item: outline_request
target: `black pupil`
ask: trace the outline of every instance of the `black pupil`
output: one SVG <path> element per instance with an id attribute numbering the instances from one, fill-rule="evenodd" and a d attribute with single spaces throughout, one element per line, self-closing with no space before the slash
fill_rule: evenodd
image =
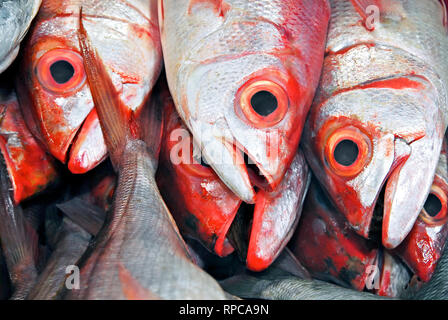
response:
<path id="1" fill-rule="evenodd" d="M 259 91 L 252 96 L 251 101 L 251 105 L 254 111 L 258 113 L 259 115 L 263 116 L 267 116 L 274 112 L 277 108 L 278 107 L 278 103 L 277 99 L 271 92 L 265 91 Z"/>
<path id="2" fill-rule="evenodd" d="M 63 60 L 59 60 L 54 63 L 50 66 L 50 71 L 53 78 L 58 84 L 63 84 L 67 82 L 73 77 L 74 73 L 74 69 L 72 65 L 68 62 Z"/>
<path id="3" fill-rule="evenodd" d="M 353 164 L 356 160 L 358 158 L 359 150 L 357 144 L 350 140 L 342 140 L 336 147 L 334 151 L 334 159 L 341 165 L 345 166 L 349 166 Z"/>
<path id="4" fill-rule="evenodd" d="M 433 194 L 429 194 L 424 206 L 425 211 L 432 217 L 434 217 L 438 215 L 442 208 L 442 204 L 439 198 Z"/>

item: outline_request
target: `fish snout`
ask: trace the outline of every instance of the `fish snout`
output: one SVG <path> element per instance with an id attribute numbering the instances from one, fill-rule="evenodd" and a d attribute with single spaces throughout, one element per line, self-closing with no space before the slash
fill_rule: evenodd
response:
<path id="1" fill-rule="evenodd" d="M 402 161 L 395 167 L 387 182 L 385 191 L 383 221 L 382 232 L 382 242 L 385 247 L 389 249 L 396 248 L 408 235 L 425 204 L 432 185 L 439 157 L 442 144 L 442 138 L 432 137 L 425 135 L 425 136 L 409 144 L 410 150 L 410 155 L 406 158 L 401 156 Z"/>

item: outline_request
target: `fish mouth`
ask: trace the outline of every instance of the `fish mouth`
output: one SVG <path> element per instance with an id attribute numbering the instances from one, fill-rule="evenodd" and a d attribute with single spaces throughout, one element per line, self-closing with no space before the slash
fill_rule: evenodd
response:
<path id="1" fill-rule="evenodd" d="M 393 249 L 400 245 L 410 232 L 424 205 L 431 188 L 439 156 L 433 156 L 437 153 L 440 154 L 440 150 L 430 138 L 424 137 L 409 143 L 397 137 L 394 143 L 394 159 L 382 183 L 378 184 L 379 190 L 371 206 L 364 208 L 360 207 L 354 211 L 352 215 L 345 215 L 358 234 L 365 238 L 369 238 L 369 234 L 374 233 L 379 230 L 373 231 L 371 224 L 374 216 L 379 217 L 378 211 L 382 211 L 382 225 L 380 238 L 383 246 L 388 249 Z"/>
<path id="2" fill-rule="evenodd" d="M 106 159 L 107 155 L 107 150 L 99 122 L 97 113 L 93 108 L 70 142 L 66 151 L 65 154 L 67 158 L 67 168 L 74 174 L 83 174 L 93 169 Z"/>
<path id="3" fill-rule="evenodd" d="M 403 294 L 403 293 L 409 286 L 412 279 L 412 273 L 406 265 L 400 260 L 383 248 L 381 247 L 378 251 L 377 256 L 373 264 L 366 269 L 365 285 L 364 290 L 371 291 L 381 296 L 392 297 L 397 297 Z"/>
<path id="4" fill-rule="evenodd" d="M 266 171 L 261 164 L 255 161 L 254 159 L 244 148 L 233 142 L 224 141 L 224 145 L 230 154 L 234 162 L 234 168 L 239 176 L 246 182 L 244 185 L 247 189 L 243 192 L 241 194 L 236 186 L 232 184 L 228 185 L 231 190 L 244 201 L 248 203 L 254 204 L 256 200 L 255 193 L 256 195 L 256 189 L 260 189 L 269 192 L 273 191 L 281 181 L 274 181 L 274 177 Z M 250 197 L 245 196 L 250 194 Z"/>
<path id="5" fill-rule="evenodd" d="M 253 271 L 261 271 L 267 268 L 278 256 L 292 237 L 301 215 L 303 202 L 311 181 L 311 177 L 302 154 L 298 154 L 291 165 L 292 169 L 288 170 L 281 184 L 276 190 L 271 192 L 260 189 L 257 192 L 255 204 L 241 203 L 228 230 L 227 237 L 242 261 L 246 263 L 247 268 Z"/>

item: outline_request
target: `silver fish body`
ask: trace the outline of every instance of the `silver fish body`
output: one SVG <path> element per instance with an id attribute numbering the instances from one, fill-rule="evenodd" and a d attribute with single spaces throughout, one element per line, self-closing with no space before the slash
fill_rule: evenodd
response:
<path id="1" fill-rule="evenodd" d="M 37 13 L 41 3 L 41 0 L 1 0 L 0 3 L 0 73 L 2 73 L 15 59 L 19 51 L 20 43 L 24 38 L 31 23 Z"/>

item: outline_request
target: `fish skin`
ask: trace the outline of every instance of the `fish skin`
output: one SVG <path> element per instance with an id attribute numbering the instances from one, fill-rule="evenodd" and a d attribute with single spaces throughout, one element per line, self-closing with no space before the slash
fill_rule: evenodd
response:
<path id="1" fill-rule="evenodd" d="M 35 260 L 37 256 L 38 244 L 38 235 L 27 222 L 20 207 L 14 204 L 11 191 L 11 186 L 3 156 L 0 160 L 0 235 L 2 249 L 12 286 L 12 300 L 24 300 L 35 283 L 37 276 L 37 271 L 35 265 Z"/>
<path id="2" fill-rule="evenodd" d="M 374 208 L 382 186 L 386 187 L 383 218 L 383 245 L 390 249 L 397 247 L 411 230 L 424 204 L 432 183 L 447 123 L 447 109 L 448 65 L 444 56 L 448 49 L 441 5 L 437 0 L 423 2 L 414 0 L 408 1 L 388 0 L 373 31 L 367 31 L 351 2 L 343 0 L 331 0 L 332 12 L 322 78 L 304 130 L 303 143 L 308 162 L 319 180 L 335 204 L 358 233 L 367 238 Z M 344 133 L 357 141 L 361 148 L 359 160 L 349 169 L 336 170 L 332 159 L 330 138 L 335 137 L 334 147 L 338 137 L 344 137 Z"/>
<path id="3" fill-rule="evenodd" d="M 445 247 L 444 251 L 432 279 L 417 292 L 411 289 L 405 290 L 399 298 L 392 298 L 375 295 L 367 292 L 361 292 L 318 280 L 305 280 L 298 277 L 294 277 L 284 271 L 280 274 L 269 269 L 262 275 L 255 276 L 239 275 L 232 277 L 220 282 L 223 288 L 228 292 L 243 298 L 275 300 L 395 300 L 400 299 L 411 300 L 448 300 L 448 247 Z"/>
<path id="4" fill-rule="evenodd" d="M 303 203 L 311 179 L 311 175 L 301 150 L 296 156 L 280 184 L 274 191 L 268 192 L 261 190 L 257 193 L 256 204 L 251 212 L 239 212 L 243 205 L 241 200 L 227 188 L 211 168 L 203 165 L 195 157 L 197 149 L 193 146 L 191 136 L 174 109 L 173 103 L 169 99 L 169 104 L 164 107 L 166 123 L 162 144 L 161 156 L 156 179 L 162 194 L 179 227 L 182 234 L 195 238 L 211 251 L 223 257 L 232 253 L 234 249 L 228 239 L 228 235 L 237 215 L 248 214 L 253 216 L 253 224 L 241 226 L 250 229 L 250 238 L 247 245 L 236 247 L 250 270 L 260 271 L 266 268 L 272 263 L 287 244 L 300 218 Z M 179 154 L 179 150 L 183 150 L 180 163 L 174 163 L 172 157 Z M 183 152 L 189 152 L 185 159 Z M 180 143 L 178 137 L 183 137 Z"/>
<path id="5" fill-rule="evenodd" d="M 87 248 L 92 235 L 86 231 L 71 220 L 64 217 L 60 228 L 57 233 L 55 240 L 56 244 L 55 248 L 47 262 L 45 267 L 39 275 L 35 284 L 27 296 L 27 300 L 53 300 L 59 298 L 67 276 L 66 271 L 66 266 L 75 265 Z"/>
<path id="6" fill-rule="evenodd" d="M 205 159 L 221 179 L 239 198 L 248 203 L 254 203 L 256 195 L 246 165 L 240 161 L 245 153 L 263 175 L 271 189 L 277 187 L 295 156 L 305 119 L 320 76 L 329 13 L 329 3 L 325 1 L 236 0 L 214 1 L 174 0 L 159 0 L 159 16 L 162 44 L 168 82 L 178 112 L 191 132 Z M 247 103 L 241 103 L 243 96 L 249 92 L 252 84 L 257 87 L 264 80 L 267 87 L 260 86 L 276 96 L 278 107 L 270 119 L 258 115 Z"/>
<path id="7" fill-rule="evenodd" d="M 79 35 L 89 83 L 96 83 L 92 90 L 102 128 L 114 168 L 118 174 L 118 181 L 112 210 L 108 215 L 105 223 L 94 243 L 81 260 L 80 270 L 81 289 L 67 294 L 67 298 L 94 299 L 123 299 L 129 296 L 128 288 L 124 288 L 120 280 L 119 269 L 124 267 L 128 271 L 128 275 L 141 285 L 139 293 L 143 287 L 157 297 L 164 299 L 224 299 L 225 296 L 216 281 L 191 262 L 186 246 L 158 190 L 155 180 L 155 174 L 158 155 L 155 146 L 149 150 L 145 142 L 131 136 L 129 125 L 119 107 L 118 96 L 97 52 L 93 48 L 84 29 L 81 14 Z M 153 140 L 160 141 L 162 127 L 157 112 L 157 105 L 151 105 L 152 129 L 154 133 Z"/>
<path id="8" fill-rule="evenodd" d="M 16 80 L 20 100 L 27 125 L 52 155 L 67 166 L 72 173 L 81 174 L 91 170 L 107 157 L 107 150 L 92 99 L 90 90 L 87 84 L 80 54 L 77 34 L 79 6 L 83 6 L 86 17 L 85 25 L 91 35 L 92 41 L 103 56 L 108 72 L 111 77 L 123 103 L 122 107 L 129 117 L 138 117 L 148 99 L 153 86 L 157 79 L 162 67 L 162 56 L 157 23 L 157 1 L 129 0 L 124 1 L 70 0 L 44 0 L 24 48 L 19 75 Z M 66 83 L 58 87 L 51 74 L 50 65 L 59 59 L 67 61 L 74 67 L 74 74 Z"/>
<path id="9" fill-rule="evenodd" d="M 21 42 L 25 36 L 32 22 L 38 11 L 41 4 L 41 0 L 1 0 L 0 3 L 0 73 L 3 73 L 15 59 L 18 54 Z"/>
<path id="10" fill-rule="evenodd" d="M 0 109 L 5 111 L 0 126 L 0 150 L 6 163 L 8 174 L 12 184 L 14 203 L 18 204 L 27 199 L 38 194 L 51 184 L 55 184 L 59 179 L 59 174 L 54 159 L 48 155 L 31 133 L 27 127 L 22 116 L 18 102 L 14 89 L 3 86 L 6 78 L 0 79 Z"/>
<path id="11" fill-rule="evenodd" d="M 445 139 L 430 194 L 436 195 L 440 200 L 442 207 L 436 217 L 432 217 L 427 214 L 425 210 L 422 210 L 412 229 L 402 244 L 393 251 L 404 260 L 406 263 L 423 282 L 428 282 L 431 278 L 434 272 L 438 262 L 442 255 L 448 236 L 448 221 L 446 205 L 448 194 L 448 164 L 447 143 Z"/>

